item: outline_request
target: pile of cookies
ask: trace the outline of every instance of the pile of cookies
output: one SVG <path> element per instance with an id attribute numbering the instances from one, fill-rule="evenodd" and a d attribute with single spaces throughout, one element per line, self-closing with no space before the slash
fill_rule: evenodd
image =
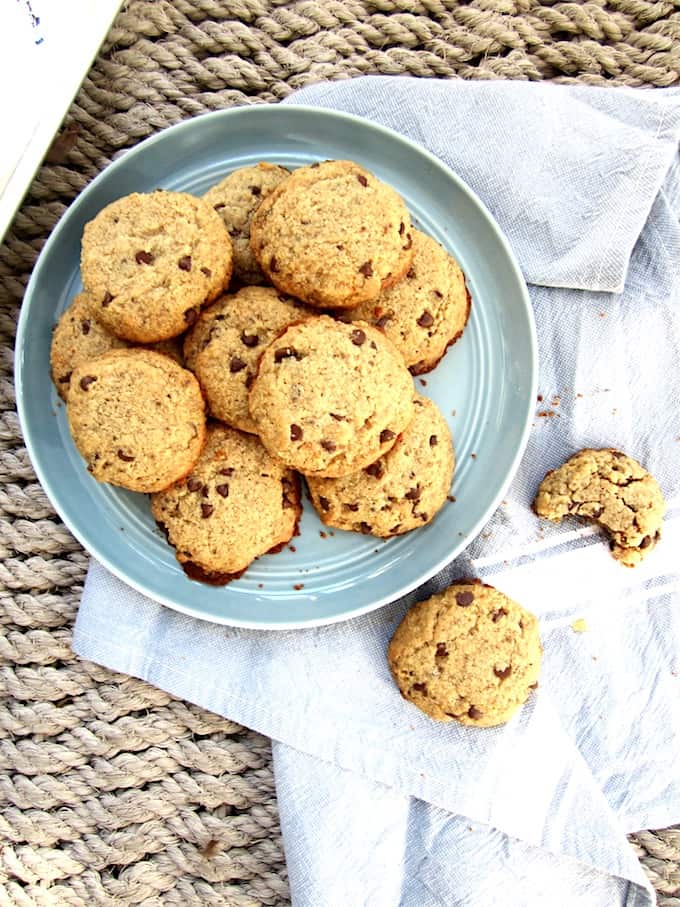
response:
<path id="1" fill-rule="evenodd" d="M 232 172 L 202 198 L 166 191 L 126 196 L 107 206 L 85 227 L 80 262 L 84 292 L 75 298 L 54 329 L 51 356 L 53 381 L 66 403 L 71 435 L 91 474 L 100 481 L 151 494 L 151 509 L 189 576 L 220 584 L 243 572 L 254 558 L 283 546 L 296 531 L 301 509 L 300 476 L 305 478 L 313 504 L 324 524 L 386 538 L 428 524 L 448 498 L 454 469 L 453 445 L 447 423 L 433 402 L 415 393 L 412 376 L 432 370 L 462 333 L 470 313 L 470 298 L 461 268 L 443 248 L 413 227 L 401 196 L 367 170 L 350 161 L 324 161 L 294 171 L 264 163 Z"/>

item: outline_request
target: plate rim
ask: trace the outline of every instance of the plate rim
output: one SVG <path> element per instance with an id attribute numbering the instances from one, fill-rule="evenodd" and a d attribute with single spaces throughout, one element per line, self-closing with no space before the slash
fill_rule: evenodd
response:
<path id="1" fill-rule="evenodd" d="M 50 482 L 42 469 L 38 450 L 27 427 L 28 421 L 24 393 L 21 357 L 25 345 L 30 301 L 50 252 L 59 242 L 62 234 L 79 209 L 103 179 L 124 165 L 129 157 L 166 139 L 168 135 L 191 130 L 196 122 L 208 119 L 228 119 L 243 116 L 268 116 L 267 111 L 281 111 L 289 107 L 280 103 L 246 105 L 208 112 L 181 121 L 157 132 L 126 150 L 97 174 L 69 205 L 50 234 L 39 254 L 23 295 L 17 325 L 13 363 L 17 412 L 24 442 L 32 467 L 43 490 L 60 519 L 89 555 L 122 582 L 140 594 L 179 613 L 213 624 L 268 632 L 311 628 L 335 624 L 372 612 L 410 593 L 435 575 L 469 546 L 498 507 L 516 474 L 528 442 L 538 381 L 538 346 L 536 324 L 527 285 L 509 241 L 484 202 L 455 171 L 423 146 L 393 129 L 361 116 L 314 105 L 292 103 L 289 109 L 342 120 L 375 130 L 428 160 L 430 165 L 443 172 L 480 212 L 505 254 L 516 281 L 529 329 L 528 361 L 530 393 L 527 398 L 519 442 L 505 477 L 493 499 L 466 535 L 453 544 L 447 555 L 426 569 L 396 592 L 336 615 L 302 620 L 279 621 L 275 623 L 207 615 L 153 591 L 128 577 L 123 567 L 119 567 L 97 551 L 98 546 L 85 539 L 64 515 L 54 499 Z"/>

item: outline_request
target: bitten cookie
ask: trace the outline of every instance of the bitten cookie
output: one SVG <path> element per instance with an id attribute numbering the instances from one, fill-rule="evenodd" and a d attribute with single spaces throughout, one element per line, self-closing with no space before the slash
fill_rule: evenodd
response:
<path id="1" fill-rule="evenodd" d="M 263 352 L 249 399 L 250 411 L 263 443 L 270 453 L 306 475 L 335 476 L 346 475 L 372 463 L 392 447 L 400 433 L 407 427 L 414 415 L 414 392 L 411 378 L 399 354 L 379 330 L 362 323 L 344 324 L 325 315 L 292 325 Z"/>
<path id="2" fill-rule="evenodd" d="M 185 341 L 186 363 L 196 375 L 207 400 L 209 410 L 214 417 L 246 432 L 257 433 L 257 428 L 248 410 L 248 391 L 254 378 L 260 356 L 269 343 L 291 323 L 314 314 L 300 303 L 272 288 L 252 286 L 244 288 L 234 295 L 226 296 L 204 311 Z"/>
<path id="3" fill-rule="evenodd" d="M 221 218 L 206 202 L 186 194 L 160 191 L 149 194 L 132 194 L 110 204 L 85 226 L 82 243 L 81 266 L 83 282 L 96 307 L 96 317 L 116 335 L 138 343 L 148 343 L 175 337 L 194 323 L 203 304 L 216 298 L 228 284 L 231 274 L 231 240 Z"/>
<path id="4" fill-rule="evenodd" d="M 540 485 L 533 505 L 536 515 L 559 523 L 564 516 L 571 515 L 593 520 L 608 534 L 613 557 L 628 567 L 636 566 L 652 549 L 660 539 L 665 502 L 658 483 L 637 461 L 623 453 L 612 449 L 584 449 L 570 458 L 560 467 L 547 473 Z"/>
<path id="5" fill-rule="evenodd" d="M 403 696 L 431 717 L 444 722 L 455 720 L 466 725 L 488 727 L 507 722 L 537 685 L 542 652 L 537 620 L 532 614 L 494 588 L 478 581 L 455 582 L 441 593 L 417 604 L 407 612 L 389 644 L 388 659 L 391 672 Z"/>
<path id="6" fill-rule="evenodd" d="M 461 337 L 469 316 L 471 301 L 463 273 L 455 260 L 433 239 L 414 229 L 413 236 L 414 259 L 403 281 L 384 292 L 375 301 L 362 303 L 351 311 L 350 317 L 371 323 L 380 328 L 402 354 L 411 373 L 415 375 L 430 371 L 438 364 L 448 348 Z"/>
<path id="7" fill-rule="evenodd" d="M 169 540 L 176 550 L 176 557 L 190 577 L 221 585 L 244 571 L 255 558 L 289 541 L 295 532 L 301 510 L 299 482 L 295 474 L 269 456 L 257 438 L 224 426 L 209 425 L 206 445 L 200 458 L 184 481 L 151 497 L 152 514 L 166 532 Z"/>
<path id="8" fill-rule="evenodd" d="M 408 212 L 403 201 L 395 191 L 359 165 L 349 161 L 328 161 L 299 169 L 275 189 L 256 211 L 251 223 L 251 247 L 265 274 L 278 288 L 318 307 L 347 308 L 377 297 L 380 292 L 397 283 L 408 271 L 413 255 L 413 235 Z"/>
<path id="9" fill-rule="evenodd" d="M 402 534 L 430 522 L 446 500 L 452 481 L 454 465 L 453 447 L 447 423 L 435 403 L 418 394 L 414 400 L 415 412 L 414 418 L 389 451 L 376 461 L 357 472 L 338 478 L 309 477 L 307 481 L 314 506 L 323 522 L 329 526 L 384 537 Z"/>
<path id="10" fill-rule="evenodd" d="M 98 480 L 142 492 L 157 491 L 184 477 L 194 465 L 202 449 L 205 435 L 204 403 L 198 383 L 193 375 L 165 355 L 147 350 L 128 349 L 112 351 L 78 366 L 73 371 L 67 403 L 67 414 L 72 437 L 91 474 Z"/>
<path id="11" fill-rule="evenodd" d="M 233 243 L 233 261 L 234 275 L 245 284 L 261 284 L 265 282 L 264 276 L 250 247 L 250 227 L 252 216 L 264 199 L 282 182 L 290 175 L 290 171 L 283 167 L 260 161 L 256 166 L 241 168 L 230 174 L 209 190 L 203 197 L 219 214 L 226 226 Z"/>
<path id="12" fill-rule="evenodd" d="M 67 396 L 72 372 L 79 365 L 114 349 L 128 347 L 128 342 L 118 338 L 99 322 L 92 314 L 92 302 L 86 293 L 80 293 L 74 297 L 70 305 L 62 314 L 54 329 L 51 345 L 50 358 L 52 379 L 59 394 L 64 400 Z"/>

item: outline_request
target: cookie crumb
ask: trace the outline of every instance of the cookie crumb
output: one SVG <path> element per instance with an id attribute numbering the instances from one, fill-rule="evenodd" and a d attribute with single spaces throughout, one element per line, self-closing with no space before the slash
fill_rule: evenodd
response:
<path id="1" fill-rule="evenodd" d="M 577 633 L 582 633 L 588 631 L 588 626 L 584 618 L 580 618 L 573 621 L 570 625 L 572 630 Z"/>
<path id="2" fill-rule="evenodd" d="M 292 588 L 296 591 L 299 591 L 303 589 L 304 588 L 304 584 L 300 583 L 296 583 L 298 584 L 294 584 Z"/>

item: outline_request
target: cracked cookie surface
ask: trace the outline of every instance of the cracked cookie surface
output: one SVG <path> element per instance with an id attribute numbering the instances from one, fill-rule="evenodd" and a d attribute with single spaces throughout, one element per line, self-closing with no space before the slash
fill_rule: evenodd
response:
<path id="1" fill-rule="evenodd" d="M 346 324 L 325 316 L 319 316 L 287 328 L 262 354 L 257 375 L 250 391 L 249 408 L 263 443 L 272 455 L 306 475 L 333 476 L 346 475 L 372 463 L 392 447 L 400 433 L 407 427 L 414 415 L 414 391 L 411 377 L 400 355 L 379 330 L 360 322 Z"/>
<path id="2" fill-rule="evenodd" d="M 198 461 L 185 479 L 164 491 L 151 496 L 152 515 L 165 530 L 180 562 L 189 576 L 216 584 L 224 583 L 244 570 L 257 557 L 290 540 L 295 532 L 301 511 L 299 481 L 294 473 L 272 458 L 256 438 L 225 426 L 210 424 L 206 444 Z"/>
<path id="3" fill-rule="evenodd" d="M 262 201 L 270 195 L 272 191 L 290 175 L 290 171 L 283 167 L 260 161 L 256 166 L 240 168 L 227 176 L 209 190 L 203 197 L 221 217 L 231 237 L 233 248 L 233 265 L 234 275 L 245 284 L 265 284 L 265 278 L 250 246 L 250 228 L 252 217 Z"/>
<path id="4" fill-rule="evenodd" d="M 257 434 L 257 428 L 248 409 L 248 392 L 257 371 L 258 362 L 265 348 L 291 323 L 305 318 L 314 317 L 315 313 L 297 301 L 272 288 L 252 286 L 243 288 L 236 294 L 223 297 L 203 312 L 199 320 L 184 340 L 187 365 L 195 373 L 205 395 L 210 413 L 216 418 L 243 431 Z"/>
<path id="5" fill-rule="evenodd" d="M 138 343 L 151 343 L 179 335 L 195 322 L 202 305 L 215 299 L 227 285 L 231 276 L 232 258 L 231 240 L 222 220 L 209 204 L 190 195 L 159 190 L 148 194 L 132 194 L 111 203 L 85 226 L 82 243 L 81 268 L 83 283 L 95 305 L 97 319 L 119 337 Z"/>
<path id="6" fill-rule="evenodd" d="M 456 261 L 433 238 L 413 229 L 414 258 L 404 279 L 371 302 L 363 302 L 350 312 L 351 320 L 360 319 L 379 327 L 402 354 L 411 373 L 416 375 L 428 372 L 436 366 L 451 345 L 461 337 L 470 313 L 471 301 L 463 273 Z"/>
<path id="7" fill-rule="evenodd" d="M 413 236 L 408 211 L 401 197 L 389 186 L 377 179 L 373 174 L 351 161 L 327 161 L 298 169 L 263 201 L 251 221 L 251 247 L 268 279 L 281 290 L 297 297 L 311 305 L 324 308 L 349 308 L 365 300 L 375 299 L 379 293 L 398 282 L 406 273 L 413 257 Z"/>
<path id="8" fill-rule="evenodd" d="M 538 682 L 542 651 L 537 620 L 531 613 L 496 589 L 480 582 L 467 580 L 454 583 L 441 593 L 415 605 L 406 614 L 389 644 L 388 661 L 392 674 L 403 696 L 431 717 L 444 722 L 455 720 L 466 725 L 489 727 L 506 722 L 526 700 Z"/>
<path id="9" fill-rule="evenodd" d="M 609 535 L 612 556 L 627 566 L 636 566 L 653 548 L 660 539 L 665 503 L 659 484 L 637 461 L 622 452 L 612 449 L 583 449 L 570 458 L 560 467 L 547 473 L 539 487 L 533 506 L 535 512 L 538 516 L 557 522 L 570 515 L 593 520 Z"/>
<path id="10" fill-rule="evenodd" d="M 205 406 L 198 383 L 193 375 L 164 354 L 140 349 L 113 350 L 76 367 L 71 377 L 67 406 L 69 426 L 75 444 L 95 479 L 140 492 L 151 492 L 165 488 L 188 473 L 200 454 L 205 438 Z"/>
<path id="11" fill-rule="evenodd" d="M 324 478 L 308 477 L 308 485 L 314 507 L 324 523 L 337 528 L 385 537 L 401 534 L 429 523 L 445 502 L 450 490 L 454 467 L 454 452 L 448 425 L 434 402 L 417 394 L 414 401 L 415 417 L 387 453 L 361 470 L 339 478 Z"/>

